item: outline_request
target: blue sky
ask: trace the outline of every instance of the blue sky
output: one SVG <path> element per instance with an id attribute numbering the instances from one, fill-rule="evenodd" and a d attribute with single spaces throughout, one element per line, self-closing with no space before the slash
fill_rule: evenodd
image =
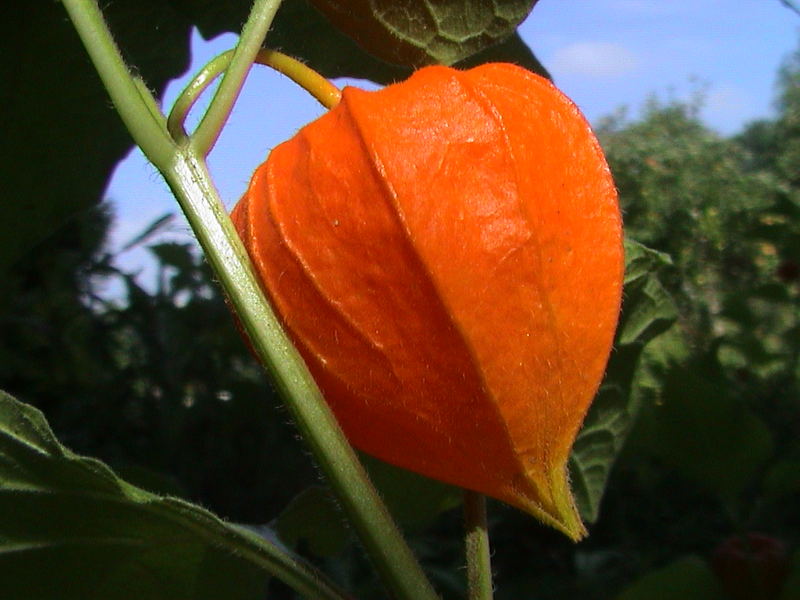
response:
<path id="1" fill-rule="evenodd" d="M 519 32 L 551 72 L 557 85 L 578 104 L 592 123 L 626 105 L 632 118 L 653 93 L 663 98 L 687 98 L 700 89 L 705 93 L 705 107 L 701 114 L 706 123 L 724 135 L 737 132 L 749 120 L 772 116 L 776 72 L 783 59 L 799 45 L 800 17 L 783 6 L 779 0 L 540 0 Z M 324 112 L 304 91 L 265 67 L 254 68 L 230 121 L 208 162 L 226 206 L 231 207 L 246 187 L 251 173 L 275 145 Z M 160 215 L 179 210 L 161 178 L 136 150 L 132 152 L 117 168 L 105 194 L 114 204 L 117 219 L 112 234 L 112 247 L 119 247 Z M 228 34 L 207 42 L 195 33 L 192 40 L 193 72 L 212 57 L 234 45 L 235 36 Z M 138 249 L 121 255 L 120 265 L 127 270 L 148 270 L 148 252 Z M 188 240 L 188 228 L 181 216 L 167 238 Z M 170 84 L 163 103 L 169 107 L 187 79 Z"/>

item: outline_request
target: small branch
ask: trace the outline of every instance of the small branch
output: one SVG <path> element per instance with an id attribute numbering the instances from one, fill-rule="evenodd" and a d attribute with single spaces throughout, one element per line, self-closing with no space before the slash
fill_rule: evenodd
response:
<path id="1" fill-rule="evenodd" d="M 222 81 L 207 111 L 198 126 L 192 137 L 192 145 L 199 154 L 207 156 L 215 144 L 239 94 L 249 71 L 262 44 L 280 4 L 280 0 L 255 0 L 248 19 L 243 28 L 241 36 Z"/>
<path id="2" fill-rule="evenodd" d="M 300 61 L 274 50 L 261 49 L 256 56 L 255 62 L 272 68 L 288 77 L 305 89 L 326 108 L 330 109 L 341 100 L 341 91 L 333 84 L 318 73 Z M 167 127 L 173 138 L 177 141 L 189 139 L 184 127 L 187 116 L 202 94 L 227 68 L 233 55 L 233 51 L 229 50 L 212 59 L 195 77 L 187 86 L 176 101 L 167 121 Z"/>
<path id="3" fill-rule="evenodd" d="M 464 490 L 464 512 L 466 536 L 465 542 L 466 550 L 468 595 L 468 600 L 492 600 L 493 592 L 490 550 L 486 512 L 486 499 L 482 494 L 468 490 Z"/>
<path id="4" fill-rule="evenodd" d="M 188 140 L 188 135 L 185 129 L 185 122 L 190 112 L 205 90 L 223 73 L 230 63 L 234 50 L 228 50 L 207 63 L 181 93 L 175 102 L 167 120 L 167 128 L 170 134 L 176 141 L 181 142 Z"/>
<path id="5" fill-rule="evenodd" d="M 272 68 L 288 77 L 307 91 L 325 108 L 330 109 L 337 105 L 341 99 L 341 90 L 317 72 L 298 60 L 280 52 L 273 50 L 264 49 L 257 54 L 257 62 Z"/>

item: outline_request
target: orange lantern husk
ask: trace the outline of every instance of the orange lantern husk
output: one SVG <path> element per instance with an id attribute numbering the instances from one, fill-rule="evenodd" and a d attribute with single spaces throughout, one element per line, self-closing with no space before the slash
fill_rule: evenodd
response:
<path id="1" fill-rule="evenodd" d="M 618 319 L 623 275 L 622 226 L 616 191 L 602 152 L 583 115 L 551 82 L 511 64 L 488 64 L 464 72 L 440 66 L 421 69 L 404 82 L 373 92 L 345 87 L 341 103 L 274 150 L 256 172 L 248 190 L 232 214 L 266 292 L 353 446 L 392 464 L 499 499 L 525 510 L 577 540 L 586 534 L 569 489 L 567 463 L 570 449 L 603 375 Z"/>

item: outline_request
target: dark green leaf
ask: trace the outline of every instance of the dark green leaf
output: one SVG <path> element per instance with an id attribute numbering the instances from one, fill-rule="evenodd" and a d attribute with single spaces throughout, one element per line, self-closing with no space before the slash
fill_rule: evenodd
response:
<path id="1" fill-rule="evenodd" d="M 657 270 L 672 264 L 672 261 L 668 254 L 651 249 L 636 241 L 626 237 L 625 242 L 625 252 L 626 262 L 624 280 L 626 285 L 643 278 L 647 277 Z"/>
<path id="2" fill-rule="evenodd" d="M 187 496 L 186 490 L 175 478 L 160 472 L 137 465 L 127 465 L 123 467 L 116 467 L 115 471 L 120 478 L 135 486 L 158 495 L 166 495 L 170 496 L 183 497 Z"/>
<path id="3" fill-rule="evenodd" d="M 98 201 L 114 164 L 129 150 L 131 142 L 60 2 L 30 2 L 21 4 L 6 15 L 5 34 L 0 44 L 0 72 L 4 81 L 0 98 L 4 113 L 4 127 L 1 153 L 5 166 L 0 193 L 0 272 L 19 259 L 29 248 L 43 239 L 76 213 Z M 162 90 L 168 80 L 180 74 L 188 65 L 188 39 L 190 24 L 163 3 L 155 0 L 131 1 L 105 3 L 106 14 L 128 58 L 152 88 Z M 25 66 L 20 66 L 20 56 L 25 56 Z"/>
<path id="4" fill-rule="evenodd" d="M 328 78 L 349 76 L 383 83 L 405 78 L 410 72 L 410 68 L 391 65 L 372 56 L 362 49 L 350 38 L 336 28 L 318 11 L 305 0 L 287 0 L 282 3 L 269 34 L 265 45 L 301 59 Z M 208 39 L 225 32 L 239 33 L 253 3 L 248 0 L 234 0 L 223 3 L 212 0 L 171 0 L 171 4 L 189 21 L 196 25 L 204 37 Z"/>
<path id="5" fill-rule="evenodd" d="M 704 561 L 694 556 L 687 556 L 677 560 L 662 568 L 647 574 L 618 596 L 616 600 L 726 600 L 713 574 Z"/>
<path id="6" fill-rule="evenodd" d="M 629 284 L 626 288 L 623 312 L 620 321 L 617 341 L 618 345 L 643 344 L 668 329 L 677 317 L 677 310 L 671 297 L 657 278 L 648 278 Z"/>
<path id="7" fill-rule="evenodd" d="M 638 365 L 647 343 L 670 326 L 676 318 L 676 307 L 657 278 L 658 269 L 669 264 L 669 258 L 664 254 L 651 250 L 632 240 L 625 240 L 626 258 L 625 295 L 615 346 L 607 370 L 606 379 L 590 409 L 572 450 L 569 466 L 574 496 L 582 517 L 588 522 L 593 522 L 598 518 L 600 505 L 611 468 L 626 439 L 639 408 L 637 384 Z"/>
<path id="8" fill-rule="evenodd" d="M 612 465 L 623 444 L 631 423 L 632 415 L 627 402 L 628 394 L 614 385 L 605 385 L 600 391 L 593 404 L 573 447 L 569 464 L 573 494 L 580 513 L 584 520 L 591 523 L 597 520 L 601 501 Z"/>
<path id="9" fill-rule="evenodd" d="M 535 73 L 545 78 L 552 79 L 548 71 L 536 57 L 517 32 L 501 43 L 487 48 L 459 62 L 454 66 L 464 69 L 490 62 L 509 62 L 522 66 Z"/>
<path id="10" fill-rule="evenodd" d="M 617 345 L 643 344 L 664 331 L 676 320 L 677 312 L 674 302 L 655 275 L 657 271 L 670 265 L 671 261 L 668 255 L 652 250 L 633 240 L 626 239 L 625 245 L 626 259 L 626 267 L 623 309 L 617 335 Z"/>
<path id="11" fill-rule="evenodd" d="M 40 412 L 0 392 L 0 576 L 3 597 L 31 600 L 95 598 L 105 600 L 128 599 L 261 599 L 264 595 L 268 568 L 277 555 L 294 560 L 283 550 L 247 530 L 225 523 L 205 510 L 181 500 L 152 494 L 122 481 L 108 467 L 94 459 L 78 456 L 60 446 Z"/>
<path id="12" fill-rule="evenodd" d="M 467 0 L 446 0 L 442 2 L 429 2 L 425 0 L 406 0 L 378 3 L 367 0 L 311 0 L 337 27 L 354 39 L 370 53 L 388 62 L 409 66 L 418 66 L 435 63 L 450 65 L 508 38 L 532 9 L 537 0 L 510 0 L 500 3 L 485 2 L 478 3 Z"/>
<path id="13" fill-rule="evenodd" d="M 792 302 L 792 297 L 789 287 L 780 283 L 769 283 L 758 287 L 752 291 L 753 296 L 772 302 Z"/>
<path id="14" fill-rule="evenodd" d="M 412 71 L 411 65 L 426 63 L 431 61 L 402 62 L 398 65 L 381 59 L 382 54 L 372 54 L 331 24 L 325 17 L 305 0 L 286 0 L 281 7 L 265 44 L 301 59 L 328 78 L 347 77 L 371 80 L 380 83 L 388 83 L 406 78 Z M 468 59 L 457 65 L 464 68 L 485 62 L 494 61 L 514 62 L 545 76 L 549 76 L 544 68 L 512 28 L 506 34 L 506 39 L 473 55 L 463 55 Z M 246 14 L 249 3 L 242 3 L 238 14 L 230 11 L 225 15 L 217 15 L 209 5 L 216 6 L 220 4 L 201 0 L 182 3 L 191 7 L 190 17 L 207 37 L 226 31 L 237 31 Z"/>

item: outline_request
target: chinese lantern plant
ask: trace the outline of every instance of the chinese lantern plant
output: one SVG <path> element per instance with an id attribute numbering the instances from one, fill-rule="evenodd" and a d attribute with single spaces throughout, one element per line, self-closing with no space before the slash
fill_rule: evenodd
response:
<path id="1" fill-rule="evenodd" d="M 570 448 L 601 379 L 610 350 L 619 311 L 623 266 L 621 223 L 614 187 L 599 145 L 576 107 L 547 81 L 509 64 L 489 64 L 465 72 L 437 66 L 423 69 L 404 82 L 373 93 L 349 88 L 341 94 L 306 68 L 260 48 L 278 4 L 271 0 L 256 0 L 235 52 L 218 57 L 189 86 L 166 121 L 149 92 L 125 65 L 94 1 L 65 0 L 65 6 L 135 140 L 171 186 L 261 359 L 265 363 L 382 578 L 396 598 L 423 600 L 437 596 L 346 441 L 395 465 L 478 492 L 491 495 L 527 511 L 576 540 L 585 533 L 569 490 L 566 466 Z M 262 59 L 291 75 L 333 109 L 279 147 L 259 169 L 233 215 L 243 246 L 225 215 L 205 163 L 251 64 Z M 487 544 L 468 535 L 470 598 L 491 597 Z M 308 577 L 298 585 L 299 568 L 285 550 L 265 543 L 271 555 L 257 565 L 298 589 L 309 589 Z M 187 135 L 181 123 L 197 96 L 223 70 L 226 76 L 196 130 Z M 282 333 L 271 307 L 275 310 L 305 362 Z"/>
<path id="2" fill-rule="evenodd" d="M 276 149 L 257 171 L 232 216 L 264 288 L 351 442 L 361 450 L 401 467 L 495 497 L 527 511 L 575 539 L 585 534 L 566 480 L 570 448 L 603 375 L 619 313 L 623 268 L 621 221 L 614 185 L 597 141 L 577 108 L 546 79 L 509 64 L 487 64 L 465 72 L 439 66 L 422 69 L 404 82 L 373 92 L 346 87 L 336 107 Z"/>

